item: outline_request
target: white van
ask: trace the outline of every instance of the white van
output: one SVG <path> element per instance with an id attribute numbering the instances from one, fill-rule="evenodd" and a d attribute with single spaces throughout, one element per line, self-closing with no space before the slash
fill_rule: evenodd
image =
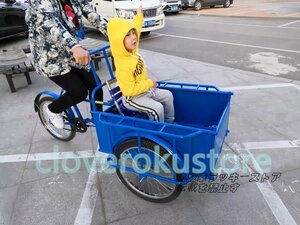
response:
<path id="1" fill-rule="evenodd" d="M 182 10 L 182 4 L 181 0 L 161 0 L 162 6 L 163 6 L 163 10 L 164 12 L 177 13 Z"/>
<path id="2" fill-rule="evenodd" d="M 90 3 L 96 11 L 103 17 L 108 19 L 116 17 L 124 18 L 130 21 L 133 19 L 136 9 L 141 5 L 142 5 L 144 16 L 144 25 L 141 31 L 147 34 L 154 30 L 156 30 L 164 27 L 165 23 L 165 15 L 164 15 L 161 3 L 159 0 L 92 0 Z"/>

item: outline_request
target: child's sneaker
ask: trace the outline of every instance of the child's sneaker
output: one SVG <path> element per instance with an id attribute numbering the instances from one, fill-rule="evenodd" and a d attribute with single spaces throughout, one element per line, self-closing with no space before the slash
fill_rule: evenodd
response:
<path id="1" fill-rule="evenodd" d="M 61 113 L 54 113 L 50 111 L 48 107 L 46 107 L 46 112 L 49 117 L 50 122 L 57 128 L 59 129 L 63 129 L 64 125 L 64 123 L 63 118 Z"/>

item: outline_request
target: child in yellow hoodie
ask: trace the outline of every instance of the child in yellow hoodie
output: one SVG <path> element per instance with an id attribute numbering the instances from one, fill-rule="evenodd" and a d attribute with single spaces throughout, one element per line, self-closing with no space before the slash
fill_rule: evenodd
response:
<path id="1" fill-rule="evenodd" d="M 148 76 L 144 60 L 138 52 L 138 47 L 141 31 L 143 24 L 143 13 L 141 5 L 137 10 L 137 13 L 132 22 L 132 23 L 124 19 L 118 18 L 111 19 L 108 24 L 108 36 L 110 43 L 111 50 L 115 60 L 116 70 L 116 78 L 123 95 L 122 99 L 124 106 L 129 109 L 142 111 L 147 113 L 152 120 L 164 122 L 174 122 L 174 114 L 173 96 L 171 92 L 167 90 L 156 88 L 157 86 L 156 82 L 148 78 Z"/>

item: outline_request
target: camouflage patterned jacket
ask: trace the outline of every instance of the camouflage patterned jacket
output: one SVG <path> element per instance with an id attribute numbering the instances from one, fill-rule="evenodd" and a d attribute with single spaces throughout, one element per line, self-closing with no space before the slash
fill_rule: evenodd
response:
<path id="1" fill-rule="evenodd" d="M 78 64 L 77 65 L 72 57 L 71 48 L 78 44 L 78 40 L 76 37 L 76 28 L 71 19 L 66 16 L 61 4 L 59 0 L 30 0 L 29 7 L 26 12 L 26 22 L 29 28 L 29 41 L 33 57 L 34 64 L 37 72 L 47 77 L 52 76 L 62 75 L 70 72 L 72 66 L 79 68 L 83 67 Z M 83 15 L 98 29 L 103 33 L 106 34 L 106 24 L 105 20 L 101 20 L 100 16 L 93 11 L 87 0 L 70 0 L 71 4 L 79 22 L 80 28 L 82 24 Z"/>

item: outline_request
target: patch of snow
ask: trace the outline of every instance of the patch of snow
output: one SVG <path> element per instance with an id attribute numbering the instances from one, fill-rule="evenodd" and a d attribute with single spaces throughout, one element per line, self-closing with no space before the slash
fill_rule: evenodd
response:
<path id="1" fill-rule="evenodd" d="M 264 73 L 265 73 L 278 76 L 279 75 L 283 75 L 287 74 L 291 72 L 295 72 L 300 71 L 297 67 L 292 66 L 288 64 L 281 63 L 280 64 L 279 59 L 287 58 L 286 57 L 270 52 L 258 52 L 260 53 L 253 54 L 249 54 L 249 57 L 250 61 L 254 63 L 254 64 L 249 67 L 254 68 Z"/>

